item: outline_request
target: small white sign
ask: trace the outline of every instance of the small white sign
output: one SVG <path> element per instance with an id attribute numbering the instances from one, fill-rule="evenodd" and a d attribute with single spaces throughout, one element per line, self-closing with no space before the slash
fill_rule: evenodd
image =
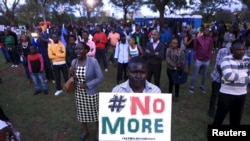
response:
<path id="1" fill-rule="evenodd" d="M 4 25 L 0 25 L 0 31 L 4 31 L 5 27 Z"/>

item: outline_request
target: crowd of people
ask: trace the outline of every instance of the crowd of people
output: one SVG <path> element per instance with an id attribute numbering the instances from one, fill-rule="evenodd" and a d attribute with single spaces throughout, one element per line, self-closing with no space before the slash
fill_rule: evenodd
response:
<path id="1" fill-rule="evenodd" d="M 15 68 L 22 63 L 28 83 L 34 82 L 34 95 L 41 93 L 50 94 L 46 83 L 50 81 L 56 84 L 55 96 L 59 95 L 63 92 L 62 83 L 66 82 L 71 74 L 75 80 L 75 97 L 77 113 L 77 118 L 82 124 L 83 130 L 80 140 L 84 141 L 89 134 L 87 122 L 95 122 L 98 130 L 98 91 L 98 85 L 103 81 L 104 73 L 109 73 L 109 69 L 116 69 L 116 85 L 111 92 L 142 93 L 161 93 L 161 81 L 162 64 L 166 63 L 167 68 L 166 72 L 168 79 L 168 93 L 173 93 L 173 101 L 177 102 L 179 98 L 180 84 L 176 83 L 172 74 L 177 71 L 186 71 L 191 78 L 189 84 L 189 93 L 198 92 L 195 85 L 199 84 L 200 93 L 207 93 L 207 89 L 206 80 L 213 54 L 217 53 L 215 66 L 211 74 L 212 80 L 212 88 L 208 115 L 214 119 L 214 124 L 222 124 L 226 115 L 230 110 L 230 124 L 240 124 L 249 78 L 248 74 L 249 70 L 250 56 L 248 49 L 250 42 L 250 31 L 246 26 L 239 32 L 235 32 L 234 27 L 227 27 L 223 22 L 219 23 L 213 23 L 212 26 L 203 26 L 197 31 L 190 26 L 173 27 L 167 24 L 159 28 L 157 21 L 153 24 L 137 25 L 132 25 L 116 23 L 110 24 L 71 25 L 60 27 L 52 27 L 48 30 L 41 28 L 36 28 L 32 31 L 23 32 L 19 40 L 14 32 L 7 28 L 5 32 L 1 34 L 0 46 L 6 63 L 11 63 L 11 67 Z M 196 78 L 200 71 L 201 75 L 201 82 L 196 84 Z M 61 72 L 64 80 L 61 82 Z M 96 137 L 98 141 L 98 131 Z M 218 107 L 216 105 L 218 98 Z M 111 68 L 111 64 L 115 66 Z"/>

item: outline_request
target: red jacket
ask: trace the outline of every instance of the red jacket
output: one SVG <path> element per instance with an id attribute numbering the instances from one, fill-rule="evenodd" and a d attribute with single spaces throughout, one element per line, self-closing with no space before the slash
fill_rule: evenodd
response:
<path id="1" fill-rule="evenodd" d="M 106 47 L 107 39 L 106 34 L 102 32 L 98 33 L 95 33 L 93 38 L 93 42 L 94 41 L 96 45 L 96 49 L 104 49 Z"/>

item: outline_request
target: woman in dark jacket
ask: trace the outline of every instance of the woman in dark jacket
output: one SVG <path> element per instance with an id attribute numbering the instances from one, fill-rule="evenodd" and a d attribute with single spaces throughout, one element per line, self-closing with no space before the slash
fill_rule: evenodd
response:
<path id="1" fill-rule="evenodd" d="M 169 79 L 169 83 L 168 92 L 171 93 L 173 92 L 173 87 L 175 87 L 175 93 L 173 99 L 174 101 L 178 101 L 179 93 L 179 89 L 180 85 L 179 84 L 175 84 L 172 77 L 172 73 L 176 72 L 177 71 L 183 70 L 184 68 L 185 61 L 185 57 L 184 50 L 180 48 L 180 43 L 178 39 L 177 38 L 173 38 L 170 43 L 170 46 L 167 50 L 166 55 L 167 71 L 167 75 Z"/>
<path id="2" fill-rule="evenodd" d="M 24 35 L 21 35 L 19 44 L 18 45 L 17 50 L 18 48 L 18 53 L 20 57 L 20 61 L 23 65 L 25 72 L 26 76 L 28 80 L 27 82 L 30 83 L 31 81 L 30 73 L 29 72 L 28 68 L 27 57 L 29 53 L 31 44 L 29 37 L 27 35 L 23 34 Z"/>

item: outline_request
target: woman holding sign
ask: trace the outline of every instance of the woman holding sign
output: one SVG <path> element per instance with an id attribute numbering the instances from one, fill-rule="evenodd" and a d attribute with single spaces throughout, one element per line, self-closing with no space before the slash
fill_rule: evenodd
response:
<path id="1" fill-rule="evenodd" d="M 80 42 L 76 45 L 75 50 L 77 57 L 77 59 L 72 60 L 71 64 L 70 73 L 70 74 L 75 76 L 75 95 L 77 114 L 77 119 L 82 123 L 83 131 L 81 137 L 81 141 L 85 141 L 87 136 L 89 135 L 89 133 L 87 125 L 88 122 L 95 122 L 96 124 L 97 132 L 96 136 L 96 140 L 98 140 L 98 106 L 99 106 L 98 102 L 99 98 L 98 89 L 98 85 L 103 79 L 103 75 L 101 69 L 97 60 L 93 57 L 87 57 L 87 53 L 89 52 L 90 48 L 89 46 L 82 42 Z"/>

